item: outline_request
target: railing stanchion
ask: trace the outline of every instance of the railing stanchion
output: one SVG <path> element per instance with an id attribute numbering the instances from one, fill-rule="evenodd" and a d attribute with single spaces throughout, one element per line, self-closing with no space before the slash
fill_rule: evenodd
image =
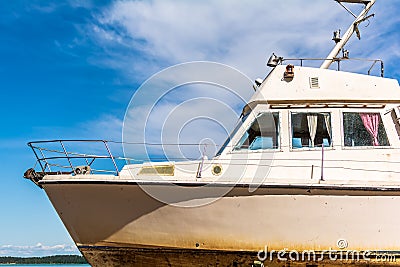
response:
<path id="1" fill-rule="evenodd" d="M 324 166 L 324 144 L 322 144 L 322 149 L 321 164 L 321 181 L 324 181 L 324 172 L 323 174 Z"/>
<path id="2" fill-rule="evenodd" d="M 45 171 L 47 167 L 51 173 L 51 171 L 50 164 L 48 163 L 46 158 L 41 148 L 38 148 L 43 158 L 43 159 L 45 163 L 44 170 Z"/>
<path id="3" fill-rule="evenodd" d="M 38 156 L 34 148 L 31 143 L 28 143 L 28 144 L 31 148 L 35 155 L 37 159 L 37 162 L 39 162 L 39 164 L 43 172 L 45 172 L 45 170 L 41 162 L 41 161 Z M 42 154 L 43 156 L 43 153 Z"/>
<path id="4" fill-rule="evenodd" d="M 103 140 L 102 142 L 103 142 L 105 146 L 112 161 L 116 170 L 116 175 L 119 175 L 118 167 L 117 166 L 113 156 L 112 155 L 110 150 L 108 146 L 106 141 Z"/>
<path id="5" fill-rule="evenodd" d="M 68 153 L 65 148 L 63 143 L 60 139 L 59 143 L 60 143 L 65 154 L 68 161 L 73 172 L 75 171 L 75 170 L 70 159 L 68 155 Z"/>

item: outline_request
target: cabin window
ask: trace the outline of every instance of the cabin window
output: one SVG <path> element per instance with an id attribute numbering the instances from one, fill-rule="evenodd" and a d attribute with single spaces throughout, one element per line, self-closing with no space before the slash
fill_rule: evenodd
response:
<path id="1" fill-rule="evenodd" d="M 332 141 L 331 134 L 332 133 L 331 126 L 331 113 L 306 113 L 302 112 L 297 113 L 293 112 L 291 116 L 292 144 L 291 145 L 292 149 L 308 148 L 325 147 L 330 147 L 332 144 L 331 139 Z"/>
<path id="2" fill-rule="evenodd" d="M 225 141 L 224 143 L 219 150 L 216 155 L 217 156 L 221 155 L 224 150 L 231 140 L 232 138 L 242 126 L 244 122 L 245 122 L 248 117 L 250 113 L 248 113 L 245 115 L 242 114 L 237 123 L 233 131 L 232 132 Z"/>
<path id="3" fill-rule="evenodd" d="M 275 149 L 279 147 L 279 113 L 276 112 L 272 113 L 260 113 L 256 118 L 237 144 L 234 150 L 239 150 L 246 149 L 250 150 L 271 149 Z"/>
<path id="4" fill-rule="evenodd" d="M 358 146 L 389 146 L 389 143 L 385 129 L 383 125 L 380 113 L 367 113 L 347 112 L 343 112 L 343 119 L 344 141 L 344 145 L 353 147 Z"/>

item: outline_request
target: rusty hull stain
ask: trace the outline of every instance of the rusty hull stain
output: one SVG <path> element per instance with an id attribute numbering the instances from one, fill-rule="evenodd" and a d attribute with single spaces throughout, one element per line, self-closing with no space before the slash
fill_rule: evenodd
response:
<path id="1" fill-rule="evenodd" d="M 121 247 L 117 248 L 107 247 L 84 246 L 79 248 L 82 253 L 89 263 L 94 267 L 125 266 L 155 266 L 159 267 L 170 266 L 189 266 L 193 267 L 214 266 L 223 267 L 227 266 L 234 267 L 244 266 L 251 267 L 261 266 L 256 251 L 223 251 L 213 250 L 191 249 L 148 248 L 143 248 Z M 394 261 L 378 261 L 373 257 L 368 260 L 332 260 L 326 255 L 322 260 L 314 261 L 300 260 L 296 261 L 290 260 L 285 261 L 279 260 L 277 256 L 273 255 L 272 260 L 268 259 L 263 262 L 263 266 L 267 267 L 325 267 L 348 266 L 364 267 L 383 266 L 400 266 L 400 255 L 397 254 Z M 317 253 L 318 259 L 320 259 Z"/>

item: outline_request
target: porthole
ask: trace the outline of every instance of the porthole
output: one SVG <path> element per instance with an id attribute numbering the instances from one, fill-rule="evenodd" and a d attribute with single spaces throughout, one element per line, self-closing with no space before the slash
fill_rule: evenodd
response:
<path id="1" fill-rule="evenodd" d="M 222 166 L 219 164 L 215 164 L 214 166 L 213 164 L 212 171 L 213 175 L 217 175 L 217 176 L 221 174 L 222 172 Z"/>

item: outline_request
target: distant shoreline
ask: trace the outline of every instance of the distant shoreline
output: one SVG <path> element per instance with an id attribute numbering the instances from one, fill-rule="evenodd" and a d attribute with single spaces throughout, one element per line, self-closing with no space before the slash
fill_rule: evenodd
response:
<path id="1" fill-rule="evenodd" d="M 54 255 L 54 256 L 32 257 L 18 257 L 4 256 L 0 257 L 0 265 L 11 264 L 78 264 L 88 264 L 84 257 L 79 255 Z"/>

